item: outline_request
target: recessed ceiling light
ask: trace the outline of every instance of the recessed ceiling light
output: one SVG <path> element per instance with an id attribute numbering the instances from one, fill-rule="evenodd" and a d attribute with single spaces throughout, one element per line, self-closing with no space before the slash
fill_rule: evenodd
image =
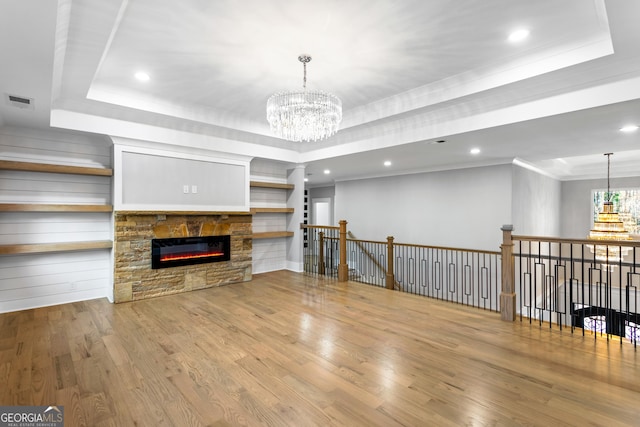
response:
<path id="1" fill-rule="evenodd" d="M 476 155 L 480 153 L 481 150 L 478 148 L 473 148 L 470 150 L 470 154 Z"/>
<path id="2" fill-rule="evenodd" d="M 637 131 L 639 128 L 639 126 L 635 125 L 627 125 L 619 129 L 621 132 L 625 132 L 628 133 Z"/>
<path id="3" fill-rule="evenodd" d="M 387 161 L 389 160 L 383 162 L 384 166 L 389 167 L 387 166 L 391 166 L 392 162 L 391 164 L 391 161 Z"/>
<path id="4" fill-rule="evenodd" d="M 137 72 L 134 75 L 137 80 L 145 82 L 150 80 L 150 77 L 148 73 L 141 71 Z"/>
<path id="5" fill-rule="evenodd" d="M 332 172 L 328 169 L 325 169 L 324 172 L 324 174 L 329 174 Z"/>
<path id="6" fill-rule="evenodd" d="M 514 43 L 519 42 L 527 38 L 530 34 L 529 30 L 525 29 L 518 29 L 509 34 L 508 39 L 508 41 Z"/>
<path id="7" fill-rule="evenodd" d="M 305 177 L 304 180 L 304 182 L 308 182 L 309 180 L 309 179 Z"/>

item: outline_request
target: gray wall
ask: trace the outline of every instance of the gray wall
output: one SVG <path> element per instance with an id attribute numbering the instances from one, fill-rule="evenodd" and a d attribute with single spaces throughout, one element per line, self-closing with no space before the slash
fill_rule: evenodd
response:
<path id="1" fill-rule="evenodd" d="M 544 236 L 559 236 L 561 227 L 560 223 L 561 189 L 561 182 L 525 168 L 513 165 L 513 200 L 512 213 L 514 229 L 514 234 L 521 235 Z"/>
<path id="2" fill-rule="evenodd" d="M 574 181 L 563 181 L 561 187 L 561 237 L 572 238 L 586 238 L 588 235 L 593 223 L 592 206 L 592 190 L 606 190 L 607 186 L 606 178 L 602 179 Z M 625 178 L 611 178 L 611 190 L 630 188 L 636 188 L 640 187 L 640 177 L 629 177 Z"/>
<path id="3" fill-rule="evenodd" d="M 335 195 L 335 189 L 334 185 L 329 187 L 317 187 L 308 189 L 308 194 L 310 197 L 317 198 L 329 198 L 333 199 Z"/>
<path id="4" fill-rule="evenodd" d="M 335 186 L 329 187 L 320 187 L 312 188 L 308 189 L 307 200 L 309 220 L 309 224 L 315 224 L 315 219 L 313 216 L 313 207 L 312 203 L 313 199 L 325 198 L 330 200 L 333 210 L 334 220 L 334 224 L 325 224 L 328 225 L 338 225 L 338 221 L 340 218 L 335 217 Z"/>
<path id="5" fill-rule="evenodd" d="M 394 236 L 396 242 L 491 250 L 498 250 L 501 240 L 500 226 L 512 223 L 512 164 L 504 165 L 361 180 L 338 182 L 335 186 L 335 207 L 336 221 L 343 219 L 349 221 L 348 229 L 361 239 L 384 241 L 388 235 Z"/>

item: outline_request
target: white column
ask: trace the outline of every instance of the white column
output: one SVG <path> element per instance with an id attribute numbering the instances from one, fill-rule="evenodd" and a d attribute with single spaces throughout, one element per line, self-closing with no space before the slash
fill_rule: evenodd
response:
<path id="1" fill-rule="evenodd" d="M 303 230 L 300 229 L 300 225 L 304 220 L 304 178 L 306 166 L 301 164 L 287 171 L 287 183 L 295 185 L 294 189 L 289 191 L 287 203 L 287 207 L 293 207 L 295 212 L 288 214 L 287 231 L 291 231 L 295 234 L 287 240 L 287 269 L 293 271 L 302 272 L 304 267 L 303 260 Z"/>

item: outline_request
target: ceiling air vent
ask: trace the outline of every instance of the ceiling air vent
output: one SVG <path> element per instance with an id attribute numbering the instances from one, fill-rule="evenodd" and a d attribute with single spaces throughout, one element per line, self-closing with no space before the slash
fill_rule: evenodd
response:
<path id="1" fill-rule="evenodd" d="M 7 104 L 18 108 L 25 109 L 34 109 L 34 99 L 26 97 L 6 94 L 6 100 Z"/>

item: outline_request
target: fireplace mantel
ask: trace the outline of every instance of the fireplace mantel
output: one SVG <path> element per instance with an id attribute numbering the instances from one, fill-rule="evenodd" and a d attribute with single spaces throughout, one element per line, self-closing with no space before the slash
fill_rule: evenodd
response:
<path id="1" fill-rule="evenodd" d="M 120 210 L 115 212 L 115 214 L 131 216 L 152 215 L 182 215 L 187 216 L 204 215 L 209 216 L 213 215 L 218 216 L 228 216 L 230 215 L 235 216 L 248 215 L 252 215 L 252 211 L 189 211 L 167 210 L 139 211 L 126 211 Z"/>

